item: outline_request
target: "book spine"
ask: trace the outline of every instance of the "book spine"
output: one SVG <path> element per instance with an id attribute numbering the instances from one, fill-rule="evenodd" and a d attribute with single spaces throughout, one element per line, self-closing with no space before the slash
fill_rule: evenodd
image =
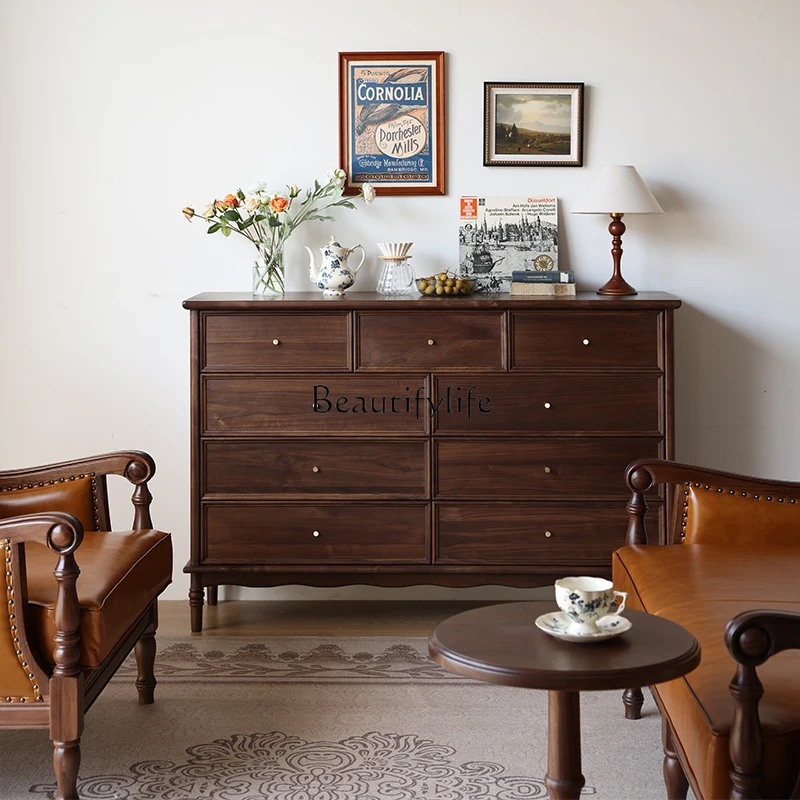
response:
<path id="1" fill-rule="evenodd" d="M 510 295 L 523 296 L 575 296 L 576 292 L 576 286 L 574 283 L 570 284 L 552 284 L 530 283 L 512 282 L 510 288 Z"/>
<path id="2" fill-rule="evenodd" d="M 512 280 L 516 282 L 527 283 L 566 283 L 564 284 L 574 283 L 574 271 L 554 271 L 546 272 L 524 271 L 516 271 L 512 272 Z"/>

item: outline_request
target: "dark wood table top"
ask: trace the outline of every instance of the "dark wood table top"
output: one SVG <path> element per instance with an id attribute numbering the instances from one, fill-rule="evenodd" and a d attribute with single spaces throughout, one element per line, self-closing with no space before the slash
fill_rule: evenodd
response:
<path id="1" fill-rule="evenodd" d="M 525 602 L 488 606 L 461 613 L 441 623 L 429 637 L 429 652 L 434 661 L 448 671 L 485 682 L 546 690 L 581 691 L 624 689 L 628 687 L 658 684 L 685 675 L 700 663 L 700 646 L 694 636 L 675 622 L 633 610 L 622 612 L 632 622 L 632 628 L 622 636 L 604 642 L 574 643 L 558 640 L 535 627 L 537 616 L 559 609 L 553 602 Z"/>

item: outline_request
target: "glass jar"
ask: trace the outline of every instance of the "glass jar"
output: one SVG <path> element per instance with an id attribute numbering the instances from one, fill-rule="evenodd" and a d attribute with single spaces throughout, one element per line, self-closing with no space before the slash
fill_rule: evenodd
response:
<path id="1" fill-rule="evenodd" d="M 392 296 L 406 295 L 412 292 L 414 285 L 415 272 L 408 262 L 408 257 L 394 257 L 380 256 L 384 263 L 377 287 L 377 292 L 383 295 Z"/>

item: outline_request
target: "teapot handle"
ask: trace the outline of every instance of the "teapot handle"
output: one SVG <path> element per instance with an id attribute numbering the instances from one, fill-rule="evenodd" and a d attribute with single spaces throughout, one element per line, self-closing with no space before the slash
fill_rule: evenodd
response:
<path id="1" fill-rule="evenodd" d="M 352 271 L 353 275 L 356 275 L 363 264 L 366 257 L 366 252 L 362 245 L 358 244 L 352 248 L 348 251 L 348 255 L 358 249 L 360 249 L 362 254 L 361 259 L 359 263 Z"/>

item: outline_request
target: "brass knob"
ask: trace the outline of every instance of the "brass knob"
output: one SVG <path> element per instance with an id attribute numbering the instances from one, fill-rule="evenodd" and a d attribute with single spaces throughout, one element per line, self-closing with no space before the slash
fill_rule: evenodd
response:
<path id="1" fill-rule="evenodd" d="M 317 467 L 316 465 L 312 467 L 312 472 L 317 473 L 320 471 L 318 465 Z"/>
<path id="2" fill-rule="evenodd" d="M 551 473 L 551 468 L 548 466 L 547 465 L 544 469 L 544 472 L 548 474 Z"/>
<path id="3" fill-rule="evenodd" d="M 277 339 L 273 339 L 272 343 L 276 346 L 280 344 L 280 341 Z"/>
<path id="4" fill-rule="evenodd" d="M 552 537 L 552 532 L 548 530 L 549 531 L 545 531 L 545 537 L 549 538 Z"/>
<path id="5" fill-rule="evenodd" d="M 312 536 L 316 538 L 320 536 L 320 532 L 318 530 L 314 530 L 316 531 L 313 531 Z"/>
<path id="6" fill-rule="evenodd" d="M 590 340 L 586 338 L 584 338 L 582 342 L 584 346 L 585 345 L 586 346 L 590 344 Z"/>
<path id="7" fill-rule="evenodd" d="M 433 346 L 435 343 L 436 342 L 432 339 L 428 339 L 427 343 L 429 346 Z"/>
<path id="8" fill-rule="evenodd" d="M 545 402 L 544 404 L 544 408 L 547 409 L 551 408 L 551 404 L 549 402 Z"/>

